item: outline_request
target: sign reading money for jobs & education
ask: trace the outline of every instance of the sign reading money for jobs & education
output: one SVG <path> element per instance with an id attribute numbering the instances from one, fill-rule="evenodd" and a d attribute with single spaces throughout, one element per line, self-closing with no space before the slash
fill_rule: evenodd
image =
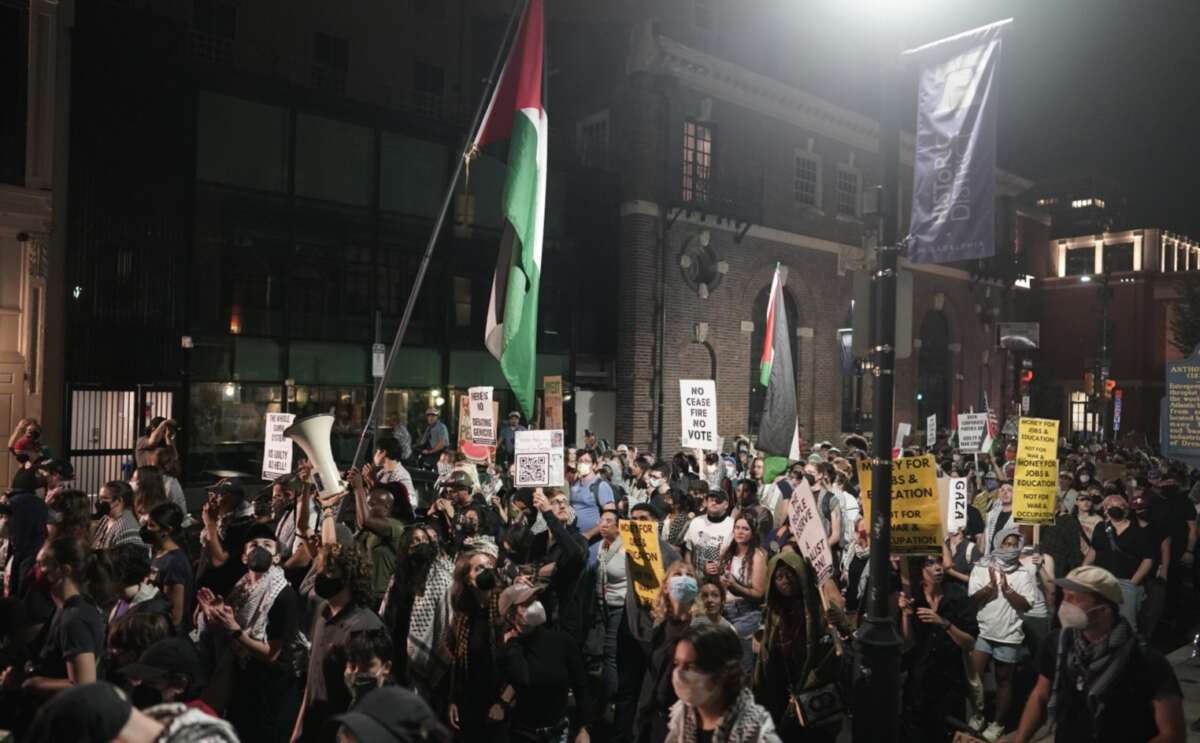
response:
<path id="1" fill-rule="evenodd" d="M 895 459 L 892 465 L 892 494 L 891 551 L 895 554 L 929 554 L 940 553 L 943 536 L 943 517 L 937 479 L 937 467 L 934 455 Z M 870 526 L 871 469 L 864 459 L 858 464 L 864 516 Z"/>
<path id="2" fill-rule="evenodd" d="M 715 380 L 688 380 L 680 379 L 680 394 L 682 418 L 682 444 L 685 449 L 699 449 L 707 451 L 719 451 L 715 386 Z"/>
<path id="3" fill-rule="evenodd" d="M 559 486 L 564 485 L 564 439 L 562 430 L 529 430 L 516 432 L 514 444 L 515 486 L 520 487 Z"/>
<path id="4" fill-rule="evenodd" d="M 284 431 L 293 423 L 296 415 L 288 413 L 267 413 L 265 417 L 265 426 L 264 447 L 261 476 L 264 481 L 271 481 L 280 476 L 291 472 L 293 459 L 293 441 L 284 435 Z"/>
<path id="5" fill-rule="evenodd" d="M 1057 446 L 1059 421 L 1055 420 L 1021 417 L 1018 426 L 1018 447 L 1013 492 L 1013 522 L 1020 524 L 1052 524 L 1057 506 L 1057 485 L 1058 475 Z"/>

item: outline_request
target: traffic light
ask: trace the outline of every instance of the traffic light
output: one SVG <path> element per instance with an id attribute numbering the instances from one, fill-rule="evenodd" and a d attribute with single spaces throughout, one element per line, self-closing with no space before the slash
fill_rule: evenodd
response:
<path id="1" fill-rule="evenodd" d="M 1117 384 L 1114 379 L 1106 379 L 1104 383 L 1104 393 L 1105 399 L 1111 399 Z"/>
<path id="2" fill-rule="evenodd" d="M 1022 395 L 1028 393 L 1035 376 L 1033 369 L 1023 369 L 1020 375 L 1020 387 Z"/>
<path id="3" fill-rule="evenodd" d="M 1094 376 L 1092 372 L 1085 372 L 1084 377 L 1084 392 L 1089 397 L 1095 394 L 1095 389 Z"/>

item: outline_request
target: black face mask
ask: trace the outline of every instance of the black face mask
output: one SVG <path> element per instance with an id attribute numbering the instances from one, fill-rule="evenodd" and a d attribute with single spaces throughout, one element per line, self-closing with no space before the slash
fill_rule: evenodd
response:
<path id="1" fill-rule="evenodd" d="M 1126 515 L 1125 509 L 1118 507 L 1109 507 L 1106 512 L 1109 517 L 1113 520 L 1121 520 L 1125 519 Z"/>
<path id="2" fill-rule="evenodd" d="M 482 591 L 488 591 L 494 589 L 497 584 L 497 574 L 495 569 L 491 568 L 486 568 L 478 573 L 475 578 L 475 584 L 478 589 Z"/>
<path id="3" fill-rule="evenodd" d="M 462 533 L 466 536 L 473 536 L 478 534 L 479 528 L 477 523 L 468 520 L 463 522 L 461 529 Z"/>
<path id="4" fill-rule="evenodd" d="M 273 557 L 269 551 L 262 547 L 254 547 L 251 551 L 246 561 L 246 565 L 249 570 L 258 573 L 264 573 L 268 571 L 272 565 L 273 561 Z"/>
<path id="5" fill-rule="evenodd" d="M 96 504 L 94 518 L 97 519 L 106 518 L 111 513 L 111 502 L 99 501 Z"/>
<path id="6" fill-rule="evenodd" d="M 142 710 L 160 704 L 164 701 L 164 696 L 162 690 L 148 684 L 143 683 L 134 687 L 130 690 L 129 699 L 130 703 L 137 709 Z"/>
<path id="7" fill-rule="evenodd" d="M 345 586 L 345 581 L 340 578 L 323 575 L 318 575 L 315 580 L 314 587 L 314 591 L 320 598 L 328 600 L 339 593 Z"/>
<path id="8" fill-rule="evenodd" d="M 360 672 L 353 675 L 348 686 L 353 701 L 351 706 L 355 705 L 359 702 L 368 694 L 381 686 L 381 679 L 373 674 Z"/>
<path id="9" fill-rule="evenodd" d="M 409 554 L 410 559 L 419 564 L 423 564 L 431 562 L 436 555 L 436 546 L 428 541 L 414 546 Z"/>
<path id="10" fill-rule="evenodd" d="M 144 526 L 139 529 L 139 535 L 143 542 L 154 547 L 158 542 L 159 536 L 158 532 L 152 531 L 148 527 Z"/>

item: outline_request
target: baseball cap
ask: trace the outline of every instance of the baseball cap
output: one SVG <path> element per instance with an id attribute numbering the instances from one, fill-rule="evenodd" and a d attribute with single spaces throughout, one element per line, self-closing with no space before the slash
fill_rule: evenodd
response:
<path id="1" fill-rule="evenodd" d="M 121 670 L 122 674 L 128 678 L 143 681 L 155 680 L 167 675 L 183 675 L 194 680 L 199 674 L 200 659 L 190 641 L 185 638 L 166 638 L 155 643 L 145 650 L 138 660 L 125 666 Z"/>
<path id="2" fill-rule="evenodd" d="M 132 714 L 133 706 L 114 685 L 106 682 L 97 682 L 72 687 L 57 694 L 41 708 L 26 740 L 36 743 L 58 743 L 62 741 L 74 741 L 84 743 L 107 743 L 117 738 Z"/>
<path id="3" fill-rule="evenodd" d="M 220 495 L 230 494 L 235 495 L 240 498 L 244 498 L 244 489 L 241 481 L 237 478 L 226 478 L 219 481 L 208 489 L 209 493 Z"/>
<path id="4" fill-rule="evenodd" d="M 505 589 L 501 594 L 498 601 L 501 616 L 506 616 L 512 607 L 524 604 L 541 592 L 542 588 L 533 586 L 526 583 L 516 583 Z"/>
<path id="5" fill-rule="evenodd" d="M 61 478 L 67 480 L 73 479 L 75 475 L 73 467 L 69 461 L 58 459 L 47 459 L 37 464 L 37 469 L 46 471 L 57 475 Z"/>
<path id="6" fill-rule="evenodd" d="M 516 418 L 520 421 L 521 415 L 520 411 L 514 410 L 509 412 L 507 418 L 510 419 Z"/>
<path id="7" fill-rule="evenodd" d="M 426 730 L 428 726 L 438 724 L 433 712 L 426 702 L 414 693 L 399 686 L 385 686 L 369 692 L 350 712 L 336 716 L 334 720 L 349 729 L 360 743 L 390 743 L 423 740 L 427 738 Z"/>
<path id="8" fill-rule="evenodd" d="M 446 488 L 450 490 L 472 490 L 473 486 L 469 477 L 466 472 L 457 471 L 450 474 L 446 481 Z"/>
<path id="9" fill-rule="evenodd" d="M 709 489 L 704 493 L 704 497 L 708 499 L 714 499 L 720 501 L 728 502 L 729 498 L 727 493 L 722 489 L 718 488 L 716 489 Z"/>
<path id="10" fill-rule="evenodd" d="M 425 411 L 425 415 L 436 415 L 434 416 L 440 415 L 439 410 L 435 407 L 430 407 Z"/>
<path id="11" fill-rule="evenodd" d="M 1069 572 L 1065 578 L 1054 580 L 1057 585 L 1066 589 L 1094 594 L 1111 602 L 1118 605 L 1122 604 L 1122 593 L 1117 579 L 1106 569 L 1093 565 L 1077 567 Z"/>

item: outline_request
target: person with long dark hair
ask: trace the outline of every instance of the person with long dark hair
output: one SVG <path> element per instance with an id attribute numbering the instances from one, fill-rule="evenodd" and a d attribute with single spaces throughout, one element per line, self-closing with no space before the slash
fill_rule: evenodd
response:
<path id="1" fill-rule="evenodd" d="M 191 615 L 194 598 L 194 576 L 191 564 L 178 542 L 182 528 L 183 514 L 175 503 L 161 503 L 149 513 L 140 532 L 142 540 L 150 546 L 152 553 L 150 581 L 159 588 L 170 602 L 172 623 L 180 632 L 186 632 L 191 626 Z"/>
<path id="2" fill-rule="evenodd" d="M 762 616 L 762 607 L 767 587 L 767 553 L 760 545 L 760 533 L 752 515 L 744 514 L 734 519 L 733 544 L 724 552 L 721 562 L 720 583 L 727 593 L 724 614 L 741 639 L 743 648 L 742 669 L 747 676 L 752 672 L 754 665 L 754 655 L 752 647 L 753 634 L 760 627 Z"/>
<path id="3" fill-rule="evenodd" d="M 500 588 L 495 566 L 496 556 L 490 549 L 469 550 L 460 556 L 455 566 L 450 596 L 453 613 L 449 635 L 450 655 L 449 702 L 448 719 L 461 741 L 494 740 L 505 732 L 506 704 L 502 698 L 503 684 L 498 667 L 503 646 L 504 625 L 499 609 Z"/>
<path id="4" fill-rule="evenodd" d="M 93 549 L 107 549 L 125 544 L 132 544 L 144 546 L 139 534 L 139 524 L 134 511 L 134 493 L 128 483 L 122 480 L 115 480 L 107 483 L 100 488 L 97 500 L 91 539 Z"/>

